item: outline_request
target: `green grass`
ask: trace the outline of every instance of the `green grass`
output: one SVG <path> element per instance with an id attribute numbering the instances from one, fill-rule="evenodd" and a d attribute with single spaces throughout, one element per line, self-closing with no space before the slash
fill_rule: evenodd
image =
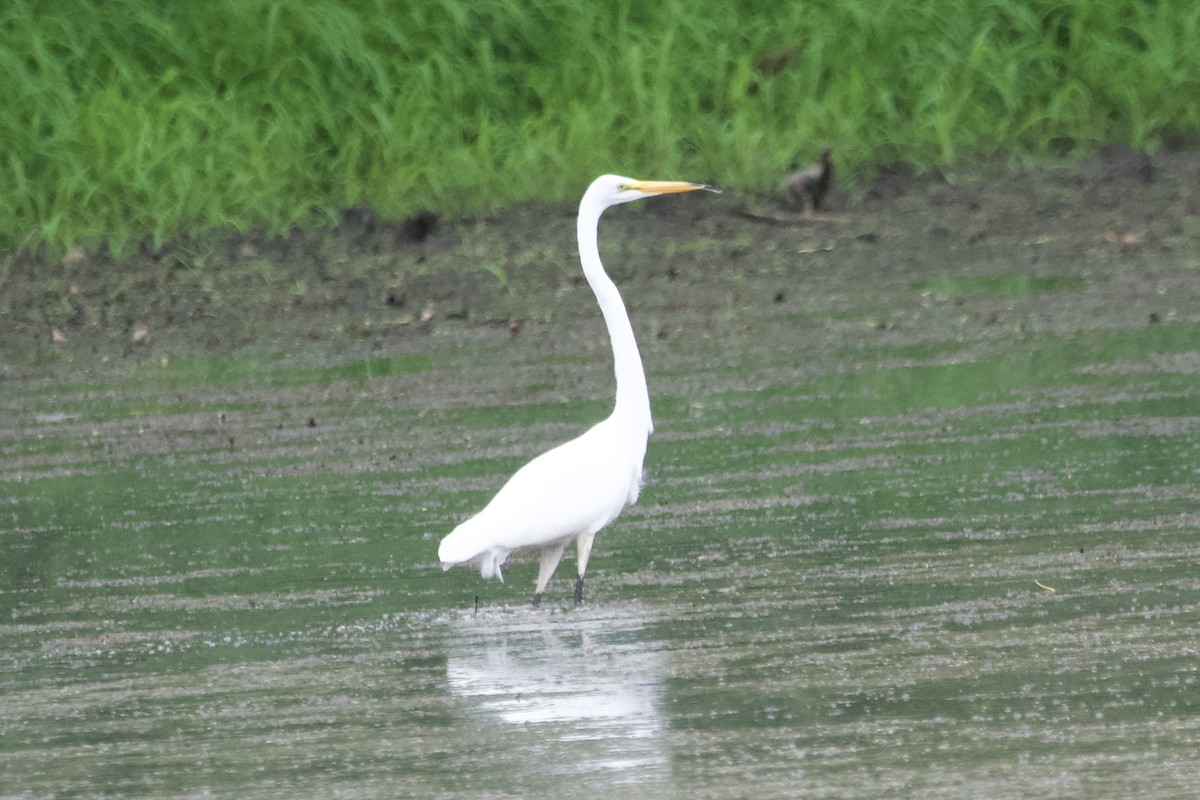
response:
<path id="1" fill-rule="evenodd" d="M 1051 276 L 1043 277 L 1020 274 L 1003 274 L 986 276 L 954 278 L 944 275 L 930 281 L 917 284 L 914 288 L 923 293 L 932 294 L 951 299 L 962 297 L 1024 297 L 1066 291 L 1081 291 L 1087 288 L 1086 279 L 1076 276 Z"/>
<path id="2" fill-rule="evenodd" d="M 831 143 L 848 172 L 899 158 L 930 166 L 974 158 L 1085 150 L 1108 140 L 1153 147 L 1164 133 L 1200 131 L 1200 5 L 1177 0 L 1162 3 L 1029 0 L 966 5 L 942 0 L 731 5 L 710 0 L 689 3 L 465 2 L 384 3 L 380 0 L 317 0 L 302 4 L 233 0 L 188 4 L 124 0 L 53 7 L 27 0 L 12 0 L 0 16 L 0 80 L 6 88 L 0 116 L 0 250 L 60 253 L 73 246 L 121 251 L 218 230 L 267 231 L 332 224 L 341 208 L 366 203 L 393 219 L 423 208 L 467 212 L 534 197 L 568 199 L 599 171 L 714 180 L 728 187 L 768 187 L 784 167 Z"/>
<path id="3" fill-rule="evenodd" d="M 160 372 L 151 368 L 150 382 L 173 388 L 218 384 L 263 385 L 282 388 L 306 385 L 328 386 L 335 380 L 367 380 L 372 378 L 411 374 L 430 368 L 430 358 L 424 354 L 375 357 L 331 367 L 282 367 L 268 359 L 254 358 L 191 358 L 172 362 Z"/>

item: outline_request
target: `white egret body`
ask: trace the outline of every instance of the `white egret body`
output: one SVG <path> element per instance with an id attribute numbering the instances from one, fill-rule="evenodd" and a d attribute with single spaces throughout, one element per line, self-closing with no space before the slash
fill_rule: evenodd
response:
<path id="1" fill-rule="evenodd" d="M 633 330 L 618 289 L 602 267 L 596 237 L 600 217 L 610 206 L 661 194 L 713 189 L 697 183 L 641 181 L 608 174 L 593 181 L 581 200 L 576 227 L 583 272 L 599 303 L 612 343 L 617 390 L 613 413 L 577 438 L 545 452 L 519 469 L 481 512 L 459 525 L 441 541 L 438 554 L 444 569 L 463 563 L 479 565 L 482 577 L 503 579 L 501 569 L 511 551 L 528 547 L 541 547 L 541 561 L 533 603 L 537 606 L 569 540 L 577 543 L 577 575 L 575 604 L 581 603 L 584 576 L 595 534 L 617 517 L 626 504 L 634 504 L 640 491 L 643 461 L 652 424 L 647 384 Z"/>

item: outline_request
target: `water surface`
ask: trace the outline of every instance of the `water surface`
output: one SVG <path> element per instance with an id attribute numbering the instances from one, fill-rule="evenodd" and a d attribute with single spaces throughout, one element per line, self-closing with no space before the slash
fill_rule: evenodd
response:
<path id="1" fill-rule="evenodd" d="M 529 609 L 536 562 L 512 563 L 503 585 L 434 564 L 437 539 L 482 504 L 518 464 L 606 413 L 609 373 L 603 329 L 588 316 L 529 325 L 515 340 L 507 329 L 448 324 L 383 356 L 298 341 L 284 353 L 204 354 L 37 372 L 3 384 L 0 439 L 0 796 L 61 797 L 734 797 L 1064 797 L 1195 796 L 1199 791 L 1200 627 L 1200 329 L 1194 320 L 1147 326 L 1058 324 L 1012 330 L 964 326 L 959 317 L 998 295 L 1019 310 L 1091 302 L 1092 282 L 1072 276 L 1056 280 L 965 281 L 966 305 L 928 304 L 929 281 L 883 280 L 850 300 L 829 290 L 830 313 L 776 303 L 699 311 L 650 305 L 638 320 L 657 415 L 643 498 L 596 541 L 583 609 L 570 609 L 572 562 L 565 560 L 540 610 Z M 863 323 L 892 314 L 909 320 L 900 328 Z"/>

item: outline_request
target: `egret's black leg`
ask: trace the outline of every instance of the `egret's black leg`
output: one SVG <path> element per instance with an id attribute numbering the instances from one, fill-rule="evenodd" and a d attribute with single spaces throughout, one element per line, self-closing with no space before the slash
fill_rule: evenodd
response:
<path id="1" fill-rule="evenodd" d="M 534 595 L 531 606 L 533 608 L 538 608 L 540 605 L 543 593 L 539 592 Z"/>
<path id="2" fill-rule="evenodd" d="M 594 539 L 594 532 L 583 532 L 577 538 L 577 573 L 578 577 L 575 588 L 574 603 L 576 607 L 582 605 L 584 578 Z"/>

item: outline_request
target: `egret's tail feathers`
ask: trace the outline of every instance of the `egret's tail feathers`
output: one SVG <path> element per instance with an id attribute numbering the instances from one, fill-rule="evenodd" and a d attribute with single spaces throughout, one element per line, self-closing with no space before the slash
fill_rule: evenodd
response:
<path id="1" fill-rule="evenodd" d="M 439 559 L 442 563 L 451 565 L 471 562 L 480 555 L 485 548 L 480 546 L 480 543 L 468 523 L 462 523 L 449 534 L 443 538 L 439 546 L 438 555 Z"/>
<path id="2" fill-rule="evenodd" d="M 442 540 L 439 547 L 438 556 L 445 571 L 455 564 L 479 564 L 482 577 L 486 579 L 494 577 L 503 582 L 501 567 L 509 555 L 509 550 L 499 546 L 488 546 L 480 541 L 479 531 L 474 530 L 469 521 L 459 526 Z"/>

